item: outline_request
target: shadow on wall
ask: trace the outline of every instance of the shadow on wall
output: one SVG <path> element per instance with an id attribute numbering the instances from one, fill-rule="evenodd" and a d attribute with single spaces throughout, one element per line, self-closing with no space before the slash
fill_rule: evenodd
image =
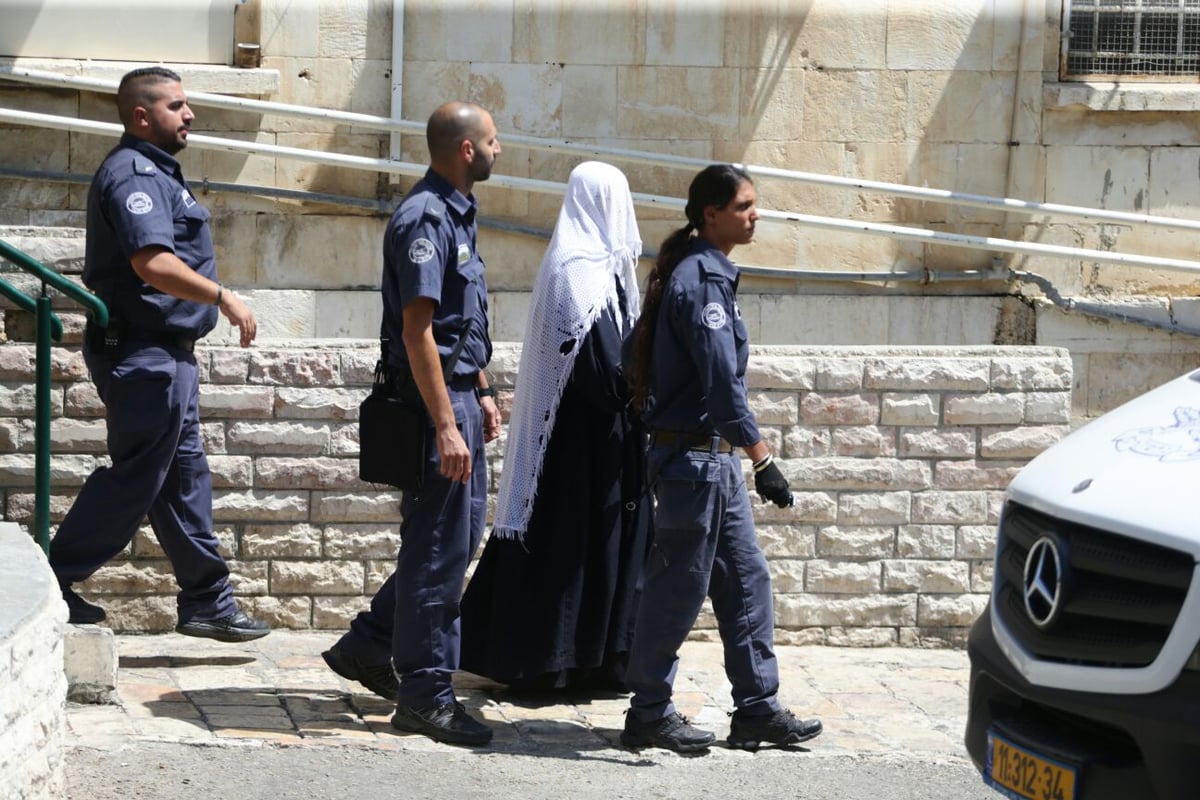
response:
<path id="1" fill-rule="evenodd" d="M 1040 124 L 1043 54 L 1051 42 L 1044 19 L 1022 11 L 1023 3 L 991 6 L 940 4 L 935 8 L 898 7 L 890 13 L 888 23 L 888 67 L 905 81 L 907 114 L 904 132 L 912 147 L 905 183 L 966 193 L 1042 201 L 1045 196 L 1045 167 Z M 912 201 L 897 202 L 897 218 L 899 222 L 976 236 L 1020 239 L 1027 215 L 1007 215 L 1002 212 Z M 908 244 L 917 260 L 913 266 L 937 270 L 990 269 L 994 253 L 947 246 Z"/>
<path id="2" fill-rule="evenodd" d="M 392 0 L 362 0 L 337 4 L 292 0 L 263 3 L 258 22 L 263 57 L 262 67 L 279 70 L 280 90 L 277 99 L 292 104 L 385 117 L 391 116 Z M 385 132 L 342 124 L 282 117 L 268 119 L 276 144 L 375 159 L 388 156 L 390 135 Z M 284 159 L 274 161 L 274 182 L 281 188 L 375 200 L 388 198 L 389 176 L 376 172 Z M 287 202 L 287 213 L 342 216 L 373 213 L 343 205 Z"/>

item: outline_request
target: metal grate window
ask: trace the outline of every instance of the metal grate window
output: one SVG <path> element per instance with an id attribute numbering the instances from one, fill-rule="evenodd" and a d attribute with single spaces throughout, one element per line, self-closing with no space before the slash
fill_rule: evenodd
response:
<path id="1" fill-rule="evenodd" d="M 1200 73 L 1200 0 L 1066 0 L 1066 29 L 1064 33 L 1063 78 L 1140 78 L 1146 80 L 1196 80 Z"/>

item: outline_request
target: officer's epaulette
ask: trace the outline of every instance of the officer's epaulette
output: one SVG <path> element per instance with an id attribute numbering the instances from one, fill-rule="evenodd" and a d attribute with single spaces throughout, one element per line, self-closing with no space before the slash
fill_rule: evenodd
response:
<path id="1" fill-rule="evenodd" d="M 139 154 L 135 154 L 132 159 L 134 173 L 140 175 L 154 175 L 157 171 L 156 165 L 149 159 Z"/>
<path id="2" fill-rule="evenodd" d="M 724 271 L 720 263 L 715 261 L 711 261 L 701 258 L 697 263 L 700 279 L 704 281 L 721 280 L 727 279 Z"/>
<path id="3" fill-rule="evenodd" d="M 439 224 L 445 219 L 446 207 L 444 202 L 441 197 L 431 192 L 427 198 L 423 211 L 423 216 L 428 218 Z"/>

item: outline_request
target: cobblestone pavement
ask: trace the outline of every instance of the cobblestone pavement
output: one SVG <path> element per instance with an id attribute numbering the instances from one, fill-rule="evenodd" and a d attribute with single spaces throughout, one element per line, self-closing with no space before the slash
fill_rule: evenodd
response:
<path id="1" fill-rule="evenodd" d="M 137 741 L 219 745 L 251 740 L 266 744 L 311 747 L 338 746 L 437 752 L 455 749 L 419 735 L 397 733 L 389 726 L 390 704 L 328 670 L 319 654 L 337 638 L 333 633 L 277 631 L 254 643 L 227 645 L 175 635 L 118 636 L 120 705 L 70 705 L 68 746 L 107 749 Z M 781 700 L 800 715 L 821 717 L 826 732 L 808 745 L 813 755 L 883 755 L 966 762 L 962 739 L 967 704 L 968 662 L 962 651 L 888 648 L 874 649 L 780 646 Z M 543 754 L 559 750 L 622 752 L 617 740 L 628 700 L 626 695 L 560 696 L 521 694 L 463 672 L 456 681 L 461 701 L 495 728 L 492 753 Z M 674 700 L 681 711 L 725 740 L 731 707 L 719 643 L 692 641 L 683 647 Z M 646 750 L 641 757 L 676 757 L 673 753 Z M 715 746 L 712 755 L 734 757 L 734 750 Z"/>

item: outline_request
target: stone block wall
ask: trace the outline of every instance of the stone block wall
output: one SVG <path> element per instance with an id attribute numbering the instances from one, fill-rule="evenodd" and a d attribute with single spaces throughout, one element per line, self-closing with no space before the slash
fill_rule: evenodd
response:
<path id="1" fill-rule="evenodd" d="M 759 536 L 774 575 L 780 641 L 862 644 L 959 644 L 990 590 L 993 533 L 1005 485 L 1023 464 L 1066 432 L 1070 417 L 1071 361 L 1066 351 L 1048 348 L 839 348 L 757 347 L 752 358 L 748 386 L 762 429 L 797 494 L 791 510 L 756 505 Z M 314 340 L 261 344 L 249 350 L 223 346 L 200 347 L 203 432 L 213 474 L 215 530 L 231 563 L 239 603 L 283 628 L 343 628 L 391 572 L 398 543 L 398 492 L 357 480 L 357 409 L 371 378 L 377 347 L 370 341 Z M 74 346 L 54 349 L 52 516 L 60 520 L 89 472 L 105 458 L 103 409 Z M 108 608 L 111 624 L 119 630 L 162 631 L 175 625 L 173 576 L 149 529 L 143 529 L 128 549 L 81 587 Z M 33 427 L 32 346 L 12 343 L 0 347 L 0 484 L 7 519 L 28 523 L 32 515 Z M 500 343 L 490 370 L 504 409 L 511 403 L 520 345 Z M 504 435 L 488 449 L 493 492 L 502 466 Z M 699 635 L 715 635 L 714 621 L 706 611 L 696 626 Z"/>
<path id="2" fill-rule="evenodd" d="M 0 523 L 0 796 L 9 800 L 47 800 L 64 797 L 65 787 L 63 736 L 66 728 L 65 704 L 67 685 L 63 663 L 63 640 L 67 611 L 45 558 L 28 534 L 14 523 Z"/>
<path id="3" fill-rule="evenodd" d="M 405 3 L 402 51 L 393 53 L 391 0 L 344 0 L 334 3 L 252 0 L 241 5 L 263 50 L 261 71 L 180 64 L 186 88 L 256 96 L 275 101 L 419 121 L 450 97 L 473 100 L 493 110 L 502 140 L 517 134 L 1028 200 L 1194 217 L 1200 98 L 1184 85 L 1062 83 L 1058 78 L 1063 3 L 1050 1 L 950 3 L 945 0 L 703 3 L 516 3 L 511 0 Z M 239 288 L 278 291 L 334 290 L 340 304 L 366 304 L 355 292 L 378 281 L 378 220 L 362 209 L 215 192 L 208 196 L 228 284 Z M 1190 256 L 1191 232 L 958 207 L 762 177 L 758 185 L 762 208 L 1160 255 Z M 756 243 L 740 253 L 746 263 L 831 271 L 989 268 L 996 253 L 835 232 L 763 219 Z M 181 154 L 185 176 L 386 201 L 407 183 L 366 171 L 194 147 Z M 376 157 L 392 153 L 389 135 L 331 121 L 199 107 L 194 131 L 270 144 Z M 1008 258 L 1005 263 L 1046 274 L 1063 293 L 1195 294 L 1196 276 L 1040 256 Z M 4 124 L 0 125 L 0 166 L 90 175 L 113 141 L 108 137 Z M 0 224 L 81 224 L 85 188 L 37 180 L 0 180 Z M 115 121 L 110 95 L 0 84 L 0 107 Z M 488 185 L 479 187 L 483 215 L 534 227 L 552 227 L 559 198 Z M 499 158 L 498 173 L 563 182 L 581 155 L 527 149 L 512 143 Z M 515 256 L 491 273 L 509 289 L 526 289 L 543 245 L 522 237 L 493 235 L 483 251 Z M 634 191 L 682 196 L 693 171 L 623 162 Z M 110 78 L 122 67 L 67 52 L 21 65 Z M 640 217 L 644 241 L 657 244 L 680 219 L 677 211 L 643 208 Z M 424 136 L 401 136 L 400 155 L 406 161 L 425 162 Z M 256 247 L 230 248 L 232 238 L 256 242 Z"/>
<path id="4" fill-rule="evenodd" d="M 516 3 L 511 0 L 404 3 L 402 52 L 392 53 L 393 3 L 387 0 L 296 3 L 289 0 L 249 0 L 238 5 L 239 40 L 262 43 L 262 69 L 180 65 L 186 87 L 386 117 L 396 88 L 401 116 L 419 122 L 448 97 L 471 99 L 493 109 L 504 147 L 497 173 L 562 182 L 582 156 L 522 147 L 509 137 L 519 134 L 979 194 L 1195 218 L 1200 137 L 1200 93 L 1187 84 L 1063 82 L 1059 80 L 1062 1 L 952 3 L 945 0 L 700 3 Z M 1007 293 L 1036 298 L 1042 290 L 1027 281 L 860 284 L 747 277 L 741 285 L 744 311 L 760 314 L 763 344 L 909 345 L 1034 344 L 1070 347 L 1075 358 L 1075 414 L 1092 417 L 1200 362 L 1196 337 L 1037 311 L 1046 324 L 1012 338 L 995 311 Z M 223 281 L 249 297 L 269 335 L 284 337 L 371 337 L 378 317 L 379 243 L 386 216 L 366 208 L 201 190 L 200 201 L 210 208 Z M 754 243 L 736 252 L 740 264 L 835 272 L 985 269 L 998 265 L 1037 273 L 1064 297 L 1094 300 L 1196 330 L 1197 275 L 1040 255 L 1011 256 L 922 242 L 862 236 L 763 219 Z M 763 177 L 757 180 L 760 208 L 1191 259 L 1193 231 L 953 206 Z M 479 237 L 492 289 L 511 311 L 497 340 L 521 335 L 523 308 L 546 242 L 519 231 L 551 229 L 558 210 L 558 197 L 502 188 L 495 181 L 478 187 L 484 225 Z M 281 158 L 191 147 L 180 155 L 188 178 L 336 194 L 387 207 L 411 180 Z M 386 133 L 329 121 L 199 107 L 194 132 L 365 156 L 390 155 L 393 143 Z M 114 141 L 109 137 L 0 124 L 0 167 L 89 175 Z M 0 226 L 82 226 L 86 188 L 45 180 L 0 178 Z M 0 107 L 113 121 L 112 96 L 0 82 Z M 637 192 L 682 196 L 693 171 L 616 160 Z M 67 57 L 21 65 L 112 80 L 132 65 Z M 677 210 L 642 207 L 638 219 L 648 251 L 681 221 Z M 403 160 L 425 162 L 424 136 L 409 132 L 397 142 Z"/>

